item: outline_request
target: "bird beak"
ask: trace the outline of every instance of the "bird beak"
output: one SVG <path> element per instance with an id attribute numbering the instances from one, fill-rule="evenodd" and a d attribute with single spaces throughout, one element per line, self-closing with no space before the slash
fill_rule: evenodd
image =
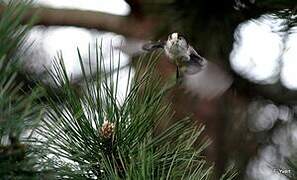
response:
<path id="1" fill-rule="evenodd" d="M 171 39 L 176 41 L 178 38 L 178 33 L 174 33 L 171 35 Z"/>

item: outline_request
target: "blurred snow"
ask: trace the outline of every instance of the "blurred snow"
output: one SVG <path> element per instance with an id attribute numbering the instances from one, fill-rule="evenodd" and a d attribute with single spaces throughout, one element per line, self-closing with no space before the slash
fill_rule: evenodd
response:
<path id="1" fill-rule="evenodd" d="M 247 180 L 264 180 L 268 179 L 283 180 L 287 180 L 286 175 L 290 175 L 292 170 L 288 167 L 286 163 L 286 159 L 291 157 L 296 152 L 297 148 L 297 125 L 296 121 L 291 123 L 287 123 L 283 126 L 279 127 L 274 131 L 271 139 L 272 143 L 265 146 L 260 149 L 258 155 L 254 159 L 249 162 L 247 169 Z"/>
<path id="2" fill-rule="evenodd" d="M 296 28 L 291 29 L 291 33 L 286 36 L 282 30 L 285 20 L 279 19 L 271 15 L 263 15 L 259 18 L 254 20 L 250 20 L 239 25 L 235 32 L 234 36 L 235 40 L 232 51 L 230 55 L 230 62 L 232 67 L 237 73 L 254 82 L 262 84 L 271 84 L 280 79 L 284 86 L 290 89 L 297 89 L 297 77 L 295 71 L 297 67 L 296 55 L 297 47 L 297 37 Z"/>
<path id="3" fill-rule="evenodd" d="M 284 47 L 281 33 L 277 33 L 282 27 L 283 20 L 276 19 L 272 16 L 268 15 L 262 15 L 259 19 L 255 20 L 251 20 L 240 24 L 236 31 L 234 36 L 235 40 L 232 51 L 230 55 L 230 60 L 232 68 L 238 73 L 243 76 L 249 79 L 258 83 L 273 83 L 277 80 L 277 76 L 280 70 L 280 58 Z"/>
<path id="4" fill-rule="evenodd" d="M 289 33 L 288 39 L 286 42 L 286 46 L 285 52 L 283 56 L 282 69 L 281 76 L 281 80 L 283 84 L 287 87 L 291 89 L 297 89 L 297 78 L 296 74 L 297 64 L 297 59 L 296 55 L 297 49 L 297 36 L 296 32 L 297 28 L 295 28 L 291 31 L 293 31 L 290 35 Z"/>
<path id="5" fill-rule="evenodd" d="M 248 122 L 249 128 L 250 130 L 255 132 L 267 130 L 271 129 L 276 121 L 279 115 L 279 110 L 277 106 L 271 103 L 267 103 L 267 104 L 261 101 L 256 101 L 250 104 L 248 111 L 249 123 Z"/>
<path id="6" fill-rule="evenodd" d="M 297 89 L 297 78 L 296 74 L 297 64 L 297 57 L 296 53 L 297 49 L 297 39 L 296 28 L 292 28 L 288 34 L 283 31 L 285 20 L 279 19 L 271 15 L 266 14 L 257 19 L 247 21 L 239 25 L 235 32 L 234 36 L 235 40 L 232 51 L 230 55 L 230 62 L 232 67 L 237 73 L 253 82 L 261 84 L 272 84 L 279 80 L 286 87 L 293 90 Z M 251 180 L 285 180 L 288 178 L 282 174 L 281 171 L 290 173 L 285 161 L 285 159 L 290 157 L 297 149 L 297 123 L 293 120 L 296 112 L 295 109 L 286 105 L 275 105 L 272 101 L 264 100 L 256 100 L 249 105 L 248 112 L 248 126 L 251 131 L 265 134 L 263 147 L 260 148 L 257 156 L 249 162 L 246 172 L 246 179 Z"/>
<path id="7" fill-rule="evenodd" d="M 284 163 L 280 161 L 278 157 L 278 152 L 275 146 L 268 145 L 260 150 L 257 157 L 249 162 L 247 169 L 247 175 L 246 179 L 249 180 L 288 180 L 286 176 L 280 173 L 278 167 Z"/>
<path id="8" fill-rule="evenodd" d="M 34 3 L 38 5 L 48 6 L 51 7 L 55 8 L 72 9 L 86 10 L 93 11 L 99 11 L 112 14 L 119 15 L 128 15 L 130 12 L 130 6 L 123 0 L 35 0 Z"/>
<path id="9" fill-rule="evenodd" d="M 277 129 L 273 132 L 272 138 L 272 142 L 276 145 L 277 145 L 279 149 L 278 150 L 281 156 L 284 157 L 290 157 L 297 149 L 297 139 L 296 135 L 297 131 L 297 126 L 296 122 L 291 122 L 293 123 L 288 123 L 281 127 Z"/>
<path id="10" fill-rule="evenodd" d="M 287 106 L 283 105 L 280 105 L 278 108 L 279 114 L 278 116 L 279 120 L 286 122 L 288 122 L 292 120 L 293 118 L 293 113 L 291 109 Z"/>
<path id="11" fill-rule="evenodd" d="M 97 42 L 99 49 L 99 57 L 102 51 L 102 57 L 104 61 L 105 69 L 109 70 L 110 62 L 113 63 L 113 67 L 116 69 L 120 59 L 120 67 L 127 65 L 129 62 L 129 56 L 121 52 L 114 47 L 122 46 L 120 45 L 126 41 L 124 37 L 113 33 L 103 32 L 74 27 L 49 27 L 35 26 L 28 35 L 27 44 L 32 44 L 30 49 L 27 52 L 27 56 L 23 57 L 24 69 L 40 80 L 50 83 L 49 75 L 45 70 L 53 70 L 53 65 L 54 57 L 56 57 L 59 52 L 62 53 L 65 66 L 68 76 L 75 82 L 82 74 L 77 49 L 78 48 L 81 54 L 83 61 L 86 70 L 93 66 L 92 70 L 96 69 L 96 54 L 95 50 Z M 89 61 L 89 52 L 90 54 L 91 61 Z"/>
<path id="12" fill-rule="evenodd" d="M 239 25 L 234 34 L 235 41 L 233 45 L 233 49 L 230 55 L 230 62 L 232 67 L 237 73 L 253 82 L 261 84 L 272 84 L 279 81 L 286 87 L 292 90 L 297 90 L 297 78 L 296 74 L 297 64 L 297 57 L 296 53 L 297 49 L 297 37 L 296 28 L 290 29 L 290 33 L 285 33 L 282 29 L 284 28 L 285 20 L 276 18 L 272 15 L 266 14 L 257 19 L 247 21 Z M 294 120 L 296 111 L 294 107 L 290 107 L 286 105 L 275 105 L 272 101 L 264 100 L 255 100 L 249 105 L 248 112 L 248 126 L 251 131 L 265 134 L 263 147 L 260 148 L 257 156 L 249 162 L 246 172 L 246 179 L 251 180 L 285 180 L 288 178 L 280 172 L 291 173 L 286 164 L 285 159 L 290 157 L 297 149 L 297 124 Z"/>
<path id="13" fill-rule="evenodd" d="M 283 173 L 290 173 L 290 169 L 286 164 L 286 158 L 290 158 L 297 150 L 297 123 L 293 119 L 296 112 L 291 108 L 285 105 L 281 105 L 277 106 L 270 101 L 265 100 L 258 100 L 251 103 L 249 107 L 248 114 L 248 123 L 250 131 L 259 132 L 268 132 L 264 140 L 264 145 L 260 148 L 257 156 L 252 159 L 249 163 L 246 171 L 247 175 L 246 179 L 251 180 L 264 180 L 268 179 L 285 180 L 287 179 Z M 272 132 L 268 133 L 272 128 L 274 128 Z M 279 120 L 279 123 L 276 127 L 275 125 Z"/>

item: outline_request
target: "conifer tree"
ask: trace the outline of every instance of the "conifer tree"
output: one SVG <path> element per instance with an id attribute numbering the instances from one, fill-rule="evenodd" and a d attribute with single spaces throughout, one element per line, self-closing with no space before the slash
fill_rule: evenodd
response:
<path id="1" fill-rule="evenodd" d="M 161 82 L 159 76 L 154 70 L 158 56 L 154 54 L 140 58 L 133 76 L 131 67 L 130 67 L 127 87 L 119 87 L 120 66 L 113 65 L 116 60 L 111 56 L 110 62 L 111 66 L 106 67 L 101 45 L 96 44 L 96 66 L 84 67 L 84 61 L 92 61 L 92 59 L 83 59 L 78 49 L 77 53 L 80 60 L 84 87 L 79 90 L 72 85 L 65 68 L 62 55 L 57 56 L 53 71 L 49 71 L 56 86 L 50 87 L 37 83 L 33 89 L 24 88 L 24 83 L 16 78 L 21 70 L 19 60 L 23 57 L 20 48 L 24 45 L 25 36 L 31 25 L 20 25 L 28 6 L 28 2 L 22 3 L 11 0 L 0 20 L 0 141 L 0 177 L 4 179 L 193 179 L 197 180 L 206 179 L 211 179 L 213 175 L 213 167 L 202 157 L 202 152 L 211 141 L 200 138 L 204 125 L 193 125 L 193 121 L 187 117 L 173 125 L 163 132 L 157 134 L 155 130 L 161 121 L 171 118 L 173 112 L 165 98 L 172 85 Z M 231 179 L 235 178 L 235 173 L 231 169 L 221 179 Z M 126 88 L 126 94 L 120 97 L 117 92 L 119 88 Z M 93 74 L 87 75 L 87 70 Z"/>
<path id="2" fill-rule="evenodd" d="M 33 179 L 41 176 L 41 174 L 37 167 L 36 155 L 35 157 L 30 150 L 30 146 L 25 143 L 30 135 L 32 130 L 37 124 L 41 116 L 41 106 L 36 101 L 41 94 L 41 92 L 38 88 L 30 89 L 29 91 L 25 90 L 23 82 L 18 81 L 18 77 L 20 74 L 20 65 L 19 60 L 23 53 L 19 53 L 21 48 L 26 48 L 23 46 L 26 33 L 29 29 L 33 21 L 28 23 L 27 25 L 21 25 L 21 22 L 28 7 L 29 2 L 19 3 L 21 2 L 12 1 L 6 5 L 7 7 L 2 14 L 0 21 L 0 179 Z"/>

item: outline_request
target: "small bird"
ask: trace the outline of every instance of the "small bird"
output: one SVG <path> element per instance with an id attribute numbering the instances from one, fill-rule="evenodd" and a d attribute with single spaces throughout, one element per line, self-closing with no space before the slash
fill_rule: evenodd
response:
<path id="1" fill-rule="evenodd" d="M 220 96 L 222 94 L 229 88 L 233 81 L 233 78 L 229 74 L 214 63 L 207 61 L 204 57 L 200 56 L 192 46 L 188 43 L 184 37 L 179 34 L 175 32 L 169 35 L 167 41 L 161 41 L 145 43 L 141 48 L 145 51 L 152 51 L 158 49 L 164 49 L 165 53 L 169 58 L 172 63 L 176 65 L 176 83 L 182 83 L 186 90 L 194 95 L 198 95 L 202 98 L 209 99 Z"/>
<path id="2" fill-rule="evenodd" d="M 207 66 L 207 60 L 198 54 L 192 46 L 188 44 L 188 43 L 185 38 L 181 35 L 175 32 L 169 35 L 167 41 L 164 41 L 150 42 L 143 45 L 143 49 L 146 51 L 151 51 L 156 49 L 161 48 L 165 50 L 165 54 L 169 57 L 170 61 L 176 65 L 176 80 L 178 81 L 180 77 L 181 73 L 191 74 L 195 74 L 199 72 L 204 68 Z"/>

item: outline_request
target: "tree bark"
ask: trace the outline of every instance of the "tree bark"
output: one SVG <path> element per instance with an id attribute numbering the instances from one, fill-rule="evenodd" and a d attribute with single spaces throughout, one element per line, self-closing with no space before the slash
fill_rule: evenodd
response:
<path id="1" fill-rule="evenodd" d="M 152 29 L 157 23 L 151 19 L 147 18 L 143 18 L 139 20 L 135 18 L 127 16 L 122 16 L 99 12 L 91 11 L 86 11 L 70 9 L 58 9 L 42 7 L 31 7 L 24 19 L 25 24 L 31 17 L 36 16 L 37 20 L 36 25 L 53 26 L 57 25 L 66 26 L 73 26 L 87 28 L 91 28 L 108 31 L 123 35 L 127 37 L 139 38 L 144 39 L 148 39 L 151 35 Z M 2 4 L 0 7 L 0 15 L 2 14 L 6 7 Z"/>

